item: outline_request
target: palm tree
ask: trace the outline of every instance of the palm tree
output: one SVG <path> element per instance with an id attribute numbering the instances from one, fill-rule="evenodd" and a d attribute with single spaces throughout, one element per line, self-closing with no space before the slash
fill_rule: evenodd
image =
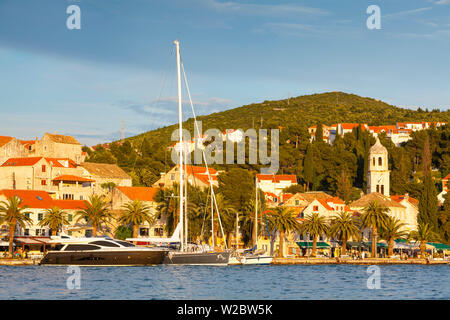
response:
<path id="1" fill-rule="evenodd" d="M 25 228 L 27 224 L 31 225 L 32 221 L 28 216 L 32 212 L 24 211 L 30 207 L 27 205 L 23 205 L 23 200 L 16 196 L 12 196 L 5 201 L 0 202 L 0 224 L 7 223 L 9 227 L 9 254 L 12 258 L 13 252 L 13 242 L 15 230 L 18 223 L 22 228 Z"/>
<path id="2" fill-rule="evenodd" d="M 360 230 L 354 218 L 350 213 L 344 212 L 340 212 L 337 217 L 335 217 L 331 220 L 330 231 L 331 236 L 336 237 L 342 240 L 342 254 L 345 255 L 346 253 L 346 248 L 347 242 L 350 238 L 354 238 L 359 240 L 360 236 Z"/>
<path id="3" fill-rule="evenodd" d="M 151 213 L 151 208 L 142 201 L 140 200 L 133 200 L 123 205 L 123 211 L 121 215 L 118 220 L 121 223 L 125 225 L 132 224 L 133 226 L 133 237 L 135 238 L 138 236 L 139 226 L 145 222 L 148 222 L 150 226 L 155 222 L 156 216 Z"/>
<path id="4" fill-rule="evenodd" d="M 83 219 L 92 226 L 92 236 L 95 237 L 97 233 L 98 228 L 105 224 L 108 224 L 112 217 L 111 213 L 108 208 L 109 204 L 104 200 L 104 196 L 94 195 L 89 197 L 89 201 L 84 200 L 84 208 L 79 209 L 83 209 L 76 212 L 77 222 Z"/>
<path id="5" fill-rule="evenodd" d="M 317 249 L 317 240 L 319 235 L 328 234 L 329 232 L 329 227 L 325 217 L 321 216 L 317 213 L 313 213 L 306 216 L 305 219 L 301 225 L 300 229 L 302 233 L 307 233 L 313 235 L 313 239 L 312 256 L 315 257 Z"/>
<path id="6" fill-rule="evenodd" d="M 279 249 L 278 256 L 284 257 L 284 240 L 286 233 L 293 231 L 298 230 L 300 226 L 299 224 L 293 215 L 293 211 L 285 207 L 277 207 L 269 209 L 268 219 L 272 229 L 272 231 L 275 230 L 279 232 L 280 239 L 279 244 Z"/>
<path id="7" fill-rule="evenodd" d="M 401 238 L 405 238 L 408 234 L 406 231 L 402 230 L 406 225 L 407 224 L 401 223 L 398 219 L 389 216 L 386 223 L 385 227 L 380 230 L 380 234 L 381 238 L 382 238 L 388 242 L 388 257 L 391 257 L 393 254 L 394 244 L 395 240 Z"/>
<path id="8" fill-rule="evenodd" d="M 431 226 L 427 223 L 428 224 L 420 223 L 417 231 L 413 231 L 410 233 L 410 237 L 414 240 L 419 241 L 420 245 L 419 246 L 421 253 L 421 258 L 425 258 L 426 243 L 431 241 L 438 240 L 438 236 L 433 230 L 432 226 Z"/>
<path id="9" fill-rule="evenodd" d="M 51 235 L 57 235 L 57 233 L 60 227 L 61 226 L 65 224 L 69 224 L 69 221 L 65 218 L 66 212 L 57 207 L 53 207 L 44 211 L 44 219 L 39 222 L 40 227 L 41 226 L 48 226 L 51 230 Z"/>
<path id="10" fill-rule="evenodd" d="M 361 217 L 362 225 L 364 227 L 372 228 L 372 254 L 371 252 L 372 257 L 376 257 L 377 247 L 377 230 L 385 227 L 388 219 L 387 213 L 389 209 L 375 201 L 371 201 L 363 210 L 363 213 Z"/>

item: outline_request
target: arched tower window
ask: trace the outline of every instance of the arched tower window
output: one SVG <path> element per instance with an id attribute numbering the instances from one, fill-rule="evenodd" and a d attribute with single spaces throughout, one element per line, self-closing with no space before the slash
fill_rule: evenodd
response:
<path id="1" fill-rule="evenodd" d="M 376 162 L 375 157 L 373 157 L 373 166 L 375 166 Z"/>
<path id="2" fill-rule="evenodd" d="M 382 157 L 379 157 L 378 160 L 378 165 L 381 166 L 382 166 Z"/>

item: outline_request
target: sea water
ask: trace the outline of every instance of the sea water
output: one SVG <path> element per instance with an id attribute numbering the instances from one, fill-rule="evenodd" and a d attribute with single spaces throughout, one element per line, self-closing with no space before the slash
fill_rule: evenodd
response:
<path id="1" fill-rule="evenodd" d="M 374 275 L 368 271 L 368 266 L 356 265 L 291 265 L 214 267 L 210 266 L 175 266 L 160 265 L 147 267 L 79 267 L 79 289 L 70 283 L 75 273 L 67 267 L 43 266 L 0 266 L 0 299 L 163 299 L 280 299 L 284 300 L 301 299 L 440 299 L 450 299 L 450 265 L 379 265 L 379 289 L 370 289 L 368 278 Z"/>

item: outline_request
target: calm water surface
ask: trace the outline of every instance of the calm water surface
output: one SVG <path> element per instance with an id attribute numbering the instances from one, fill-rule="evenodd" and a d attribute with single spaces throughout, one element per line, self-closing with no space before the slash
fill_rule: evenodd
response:
<path id="1" fill-rule="evenodd" d="M 160 266 L 149 267 L 81 267 L 81 288 L 77 290 L 69 290 L 66 283 L 69 275 L 66 267 L 36 266 L 0 266 L 0 299 L 321 299 L 450 299 L 450 265 L 431 266 L 409 265 L 399 265 L 379 266 L 381 271 L 381 290 L 367 290 L 367 266 L 337 265 L 308 266 L 302 265 L 274 266 L 239 266 L 219 267 L 197 266 Z"/>

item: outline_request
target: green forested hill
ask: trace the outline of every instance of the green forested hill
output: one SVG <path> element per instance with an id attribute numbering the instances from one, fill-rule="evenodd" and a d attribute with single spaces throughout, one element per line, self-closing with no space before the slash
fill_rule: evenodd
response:
<path id="1" fill-rule="evenodd" d="M 203 133 L 209 128 L 226 129 L 235 129 L 262 128 L 269 129 L 282 127 L 280 135 L 280 173 L 296 174 L 299 178 L 299 183 L 305 183 L 304 159 L 309 145 L 309 135 L 306 127 L 320 123 L 329 124 L 342 122 L 365 123 L 370 125 L 393 124 L 406 121 L 443 121 L 450 122 L 450 111 L 441 111 L 413 110 L 396 107 L 375 99 L 339 92 L 332 92 L 296 97 L 288 100 L 266 101 L 198 117 L 203 123 Z M 127 139 L 124 144 L 112 143 L 109 150 L 98 147 L 95 152 L 88 150 L 89 156 L 87 161 L 98 162 L 116 163 L 131 175 L 135 185 L 150 185 L 158 179 L 161 172 L 166 172 L 173 164 L 167 146 L 172 145 L 171 135 L 178 125 L 174 125 L 147 132 Z M 313 188 L 335 192 L 343 171 L 349 175 L 352 185 L 363 189 L 365 176 L 364 158 L 368 147 L 375 140 L 356 131 L 343 140 L 344 145 L 338 144 L 332 148 L 328 146 L 318 146 L 310 149 L 310 155 L 313 159 L 315 181 L 310 181 Z M 392 176 L 402 171 L 402 185 L 411 178 L 420 161 L 423 144 L 423 134 L 415 133 L 407 146 L 397 148 L 385 142 L 386 146 L 390 148 L 393 169 Z M 448 127 L 444 130 L 439 130 L 433 134 L 432 145 L 433 165 L 446 175 L 450 169 L 450 158 L 448 148 L 450 134 Z M 259 171 L 260 167 L 256 165 L 240 165 L 238 166 L 253 171 Z M 189 119 L 183 126 L 193 133 L 193 119 Z M 214 165 L 218 169 L 230 169 L 225 165 Z M 406 168 L 396 169 L 407 164 Z"/>
<path id="2" fill-rule="evenodd" d="M 275 101 L 265 101 L 261 103 L 256 103 L 200 117 L 197 119 L 203 121 L 203 129 L 216 128 L 221 130 L 230 129 L 247 129 L 252 127 L 259 128 L 262 120 L 262 128 L 291 127 L 306 127 L 319 123 L 329 124 L 343 122 L 359 122 L 371 125 L 391 124 L 407 121 L 450 121 L 450 111 L 441 112 L 437 109 L 432 111 L 414 110 L 396 107 L 375 99 L 362 97 L 356 95 L 339 92 L 330 92 L 328 93 L 316 94 Z M 170 134 L 177 127 L 174 125 L 147 132 L 138 136 L 127 138 L 132 143 L 140 140 L 144 137 L 154 139 L 170 141 Z M 187 128 L 192 128 L 192 118 L 186 122 Z"/>

